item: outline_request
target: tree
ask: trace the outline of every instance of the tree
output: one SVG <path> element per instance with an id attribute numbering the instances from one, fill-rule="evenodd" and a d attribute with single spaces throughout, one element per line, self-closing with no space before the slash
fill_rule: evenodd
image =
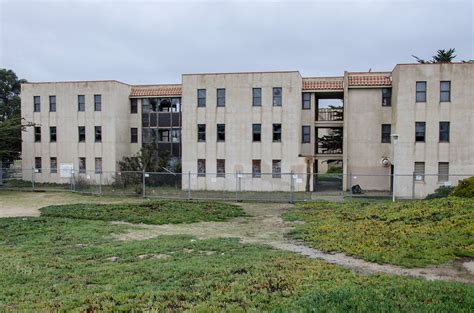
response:
<path id="1" fill-rule="evenodd" d="M 455 52 L 455 48 L 451 48 L 447 50 L 443 49 L 441 49 L 437 50 L 437 54 L 433 56 L 432 55 L 432 60 L 425 60 L 418 57 L 414 55 L 412 55 L 417 61 L 417 62 L 422 64 L 441 63 L 451 63 L 456 57 Z"/>
<path id="2" fill-rule="evenodd" d="M 21 151 L 21 132 L 25 130 L 27 126 L 32 126 L 32 123 L 26 123 L 21 117 L 21 107 L 20 98 L 21 84 L 27 82 L 23 79 L 18 79 L 17 75 L 12 70 L 0 69 L 0 160 L 5 163 L 10 163 L 19 158 Z"/>

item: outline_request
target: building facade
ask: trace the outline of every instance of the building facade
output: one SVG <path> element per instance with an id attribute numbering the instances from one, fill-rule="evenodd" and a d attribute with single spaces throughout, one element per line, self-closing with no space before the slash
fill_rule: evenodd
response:
<path id="1" fill-rule="evenodd" d="M 174 158 L 181 159 L 182 173 L 190 173 L 191 179 L 182 181 L 182 189 L 219 190 L 236 190 L 236 177 L 242 177 L 240 191 L 300 191 L 315 192 L 324 187 L 317 177 L 331 167 L 341 167 L 341 191 L 358 184 L 363 190 L 386 191 L 394 190 L 398 197 L 424 197 L 442 184 L 454 184 L 458 181 L 452 174 L 467 175 L 474 173 L 474 126 L 473 63 L 451 63 L 446 64 L 399 64 L 390 72 L 346 72 L 341 77 L 302 77 L 298 71 L 274 72 L 182 74 L 182 84 L 133 86 L 115 81 L 28 83 L 22 85 L 22 117 L 37 124 L 23 133 L 22 164 L 26 180 L 28 169 L 37 168 L 37 181 L 64 183 L 68 181 L 65 169 L 106 176 L 117 171 L 117 163 L 122 157 L 135 155 L 143 144 L 156 143 L 159 151 L 167 151 Z M 392 174 L 395 169 L 397 177 L 394 183 Z"/>

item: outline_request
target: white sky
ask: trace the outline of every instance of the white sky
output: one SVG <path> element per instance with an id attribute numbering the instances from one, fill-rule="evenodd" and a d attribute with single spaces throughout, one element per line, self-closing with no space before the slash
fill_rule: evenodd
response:
<path id="1" fill-rule="evenodd" d="M 50 81 L 116 79 L 130 84 L 149 83 L 180 83 L 182 73 L 249 71 L 299 70 L 303 76 L 327 76 L 342 75 L 344 70 L 355 71 L 390 71 L 396 63 L 412 63 L 412 54 L 429 59 L 439 48 L 456 48 L 458 60 L 473 59 L 474 44 L 473 33 L 473 0 L 355 1 L 145 1 L 48 1 L 0 0 L 0 67 L 13 69 L 20 77 L 32 81 Z"/>

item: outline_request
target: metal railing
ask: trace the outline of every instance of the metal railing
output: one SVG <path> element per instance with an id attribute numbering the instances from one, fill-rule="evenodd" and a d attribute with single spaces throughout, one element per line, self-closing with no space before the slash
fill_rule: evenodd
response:
<path id="1" fill-rule="evenodd" d="M 342 121 L 343 119 L 343 108 L 321 108 L 317 110 L 317 115 L 316 120 L 319 121 Z"/>
<path id="2" fill-rule="evenodd" d="M 363 173 L 359 174 L 323 173 L 262 173 L 258 175 L 243 172 L 222 174 L 212 173 L 185 173 L 130 171 L 97 172 L 91 171 L 80 172 L 72 170 L 68 173 L 47 169 L 23 169 L 5 168 L 0 170 L 0 189 L 32 191 L 50 191 L 73 192 L 86 194 L 120 196 L 130 196 L 173 199 L 204 199 L 211 200 L 288 202 L 321 200 L 340 201 L 358 199 L 393 199 L 392 191 L 395 183 L 396 199 L 422 199 L 440 187 L 450 188 L 462 180 L 472 176 L 451 174 L 441 177 L 437 174 L 399 174 L 395 175 Z"/>

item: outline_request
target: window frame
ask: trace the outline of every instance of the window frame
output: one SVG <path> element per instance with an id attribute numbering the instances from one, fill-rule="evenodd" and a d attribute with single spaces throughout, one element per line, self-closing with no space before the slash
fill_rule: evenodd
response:
<path id="1" fill-rule="evenodd" d="M 136 98 L 131 98 L 130 101 L 130 114 L 138 114 L 138 99 Z"/>
<path id="2" fill-rule="evenodd" d="M 85 95 L 78 95 L 78 112 L 85 112 Z M 81 101 L 82 98 L 82 103 Z"/>
<path id="3" fill-rule="evenodd" d="M 57 142 L 57 127 L 55 126 L 50 126 L 50 142 L 53 143 Z M 54 129 L 54 133 L 53 131 Z"/>
<path id="4" fill-rule="evenodd" d="M 206 124 L 197 124 L 197 142 L 206 142 Z"/>
<path id="5" fill-rule="evenodd" d="M 426 165 L 425 162 L 414 162 L 414 176 L 415 182 L 423 182 L 425 181 L 425 177 L 426 169 L 425 170 Z M 423 168 L 422 166 L 423 171 L 421 172 L 417 172 L 417 164 L 421 166 L 422 164 Z M 422 176 L 422 178 L 421 180 L 417 180 L 416 177 L 418 176 Z"/>
<path id="6" fill-rule="evenodd" d="M 50 157 L 50 173 L 57 173 L 57 157 Z M 55 166 L 52 165 L 55 164 Z M 54 159 L 54 163 L 53 161 Z"/>
<path id="7" fill-rule="evenodd" d="M 381 124 L 381 143 L 391 143 L 391 124 Z M 387 133 L 387 129 L 388 127 L 388 131 Z"/>
<path id="8" fill-rule="evenodd" d="M 216 159 L 216 177 L 225 177 L 225 159 Z"/>
<path id="9" fill-rule="evenodd" d="M 261 159 L 253 159 L 252 162 L 252 178 L 261 178 L 262 173 L 261 168 Z"/>
<path id="10" fill-rule="evenodd" d="M 102 142 L 102 127 L 100 126 L 94 126 L 94 141 L 95 143 L 99 143 Z"/>
<path id="11" fill-rule="evenodd" d="M 302 125 L 302 144 L 307 144 L 311 143 L 311 126 L 309 125 Z"/>
<path id="12" fill-rule="evenodd" d="M 54 95 L 50 95 L 49 98 L 49 112 L 56 112 L 57 107 L 56 106 L 56 96 Z M 51 100 L 55 99 L 54 100 L 54 101 Z"/>
<path id="13" fill-rule="evenodd" d="M 426 122 L 415 122 L 415 142 L 426 142 Z M 418 129 L 418 125 L 423 125 L 423 140 L 418 140 L 418 133 L 419 133 Z"/>
<path id="14" fill-rule="evenodd" d="M 282 124 L 280 123 L 273 123 L 272 126 L 272 141 L 275 143 L 281 143 L 282 141 Z M 276 125 L 277 126 L 279 126 L 279 130 L 275 130 Z M 275 139 L 278 135 L 279 139 Z"/>
<path id="15" fill-rule="evenodd" d="M 79 157 L 79 167 L 78 165 L 79 173 L 81 174 L 85 174 L 87 172 L 86 157 Z"/>
<path id="16" fill-rule="evenodd" d="M 252 88 L 252 106 L 255 107 L 261 107 L 262 105 L 262 88 L 258 87 L 254 87 L 256 88 Z M 257 97 L 256 94 L 257 90 L 259 93 L 259 95 Z M 258 98 L 258 102 L 257 100 Z"/>
<path id="17" fill-rule="evenodd" d="M 217 142 L 225 142 L 225 124 L 217 124 L 216 128 Z M 221 130 L 219 129 L 222 128 Z M 221 133 L 221 137 L 220 135 Z"/>
<path id="18" fill-rule="evenodd" d="M 440 102 L 451 102 L 451 81 L 440 81 Z M 443 90 L 443 84 L 447 84 L 446 83 L 448 84 L 448 88 L 447 90 Z M 447 94 L 447 99 L 443 99 L 443 94 Z"/>
<path id="19" fill-rule="evenodd" d="M 393 88 L 382 88 L 382 107 L 391 107 L 392 89 Z M 387 94 L 388 92 L 388 96 Z"/>
<path id="20" fill-rule="evenodd" d="M 101 94 L 95 94 L 94 97 L 94 111 L 96 112 L 100 112 L 102 107 L 102 101 Z"/>
<path id="21" fill-rule="evenodd" d="M 216 91 L 216 106 L 219 107 L 225 107 L 226 94 L 225 90 L 226 92 L 225 88 L 217 88 Z M 221 94 L 219 93 L 223 93 L 223 95 Z"/>
<path id="22" fill-rule="evenodd" d="M 427 101 L 427 82 L 425 81 L 416 81 L 416 99 L 415 97 L 416 103 L 426 103 Z M 418 86 L 424 86 L 424 90 L 420 90 L 419 91 Z M 419 95 L 423 95 L 422 99 L 419 99 Z"/>
<path id="23" fill-rule="evenodd" d="M 130 142 L 133 143 L 138 143 L 138 128 L 134 127 L 133 126 L 130 130 Z"/>
<path id="24" fill-rule="evenodd" d="M 449 180 L 449 162 L 438 162 L 438 183 L 442 183 L 450 181 Z M 446 166 L 446 173 L 442 173 L 441 170 L 441 165 Z M 444 178 L 446 179 L 443 179 Z"/>
<path id="25" fill-rule="evenodd" d="M 206 103 L 207 93 L 206 89 L 197 89 L 197 107 L 206 107 Z M 202 95 L 203 93 L 203 97 Z"/>
<path id="26" fill-rule="evenodd" d="M 34 108 L 33 112 L 41 112 L 41 97 L 39 96 L 33 96 L 33 100 Z M 39 101 L 36 101 L 37 100 Z"/>
<path id="27" fill-rule="evenodd" d="M 273 160 L 272 161 L 272 178 L 281 178 L 281 159 L 275 159 Z M 277 162 L 279 165 L 279 167 L 274 167 Z M 276 171 L 274 170 L 278 168 L 279 170 L 280 171 Z"/>
<path id="28" fill-rule="evenodd" d="M 262 125 L 259 123 L 255 123 L 253 124 L 252 125 L 252 142 L 261 142 L 261 135 Z"/>
<path id="29" fill-rule="evenodd" d="M 310 110 L 311 108 L 311 93 L 309 92 L 303 92 L 302 95 L 302 109 L 305 110 Z M 309 98 L 310 99 L 305 99 L 305 96 L 308 96 Z"/>
<path id="30" fill-rule="evenodd" d="M 34 142 L 37 143 L 41 142 L 42 136 L 41 131 L 41 127 L 39 126 L 35 126 L 34 129 Z"/>
<path id="31" fill-rule="evenodd" d="M 283 96 L 282 90 L 283 92 L 282 87 L 273 87 L 272 92 L 273 97 L 273 101 L 272 102 L 274 107 L 281 107 L 282 105 L 282 94 Z M 278 95 L 276 95 L 276 91 L 278 91 L 281 93 Z"/>
<path id="32" fill-rule="evenodd" d="M 448 121 L 440 121 L 439 124 L 439 142 L 442 143 L 449 143 L 450 141 L 450 122 Z M 442 130 L 442 125 L 447 125 L 447 129 Z M 443 134 L 446 135 L 447 139 L 443 139 L 442 137 L 444 137 Z"/>
<path id="33" fill-rule="evenodd" d="M 102 157 L 95 157 L 94 169 L 94 173 L 97 174 L 101 174 L 103 172 L 102 169 L 102 165 L 103 165 L 102 161 Z M 100 164 L 99 170 L 98 168 L 98 164 Z"/>
<path id="34" fill-rule="evenodd" d="M 42 173 L 42 158 L 40 157 L 35 157 L 34 164 L 34 168 L 38 173 Z M 38 164 L 39 162 L 39 166 L 38 168 Z"/>
<path id="35" fill-rule="evenodd" d="M 84 126 L 78 126 L 78 142 L 80 143 L 82 142 L 86 142 L 86 127 Z M 81 135 L 81 129 L 82 131 L 83 129 L 83 134 Z M 84 137 L 81 140 L 81 136 Z"/>
<path id="36" fill-rule="evenodd" d="M 206 175 L 206 159 L 197 159 L 197 177 L 205 177 Z"/>

